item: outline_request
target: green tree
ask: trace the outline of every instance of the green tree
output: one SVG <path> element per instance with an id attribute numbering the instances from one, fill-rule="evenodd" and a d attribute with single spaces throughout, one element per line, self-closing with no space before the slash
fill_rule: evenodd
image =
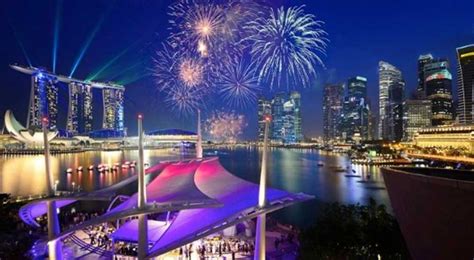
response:
<path id="1" fill-rule="evenodd" d="M 375 201 L 371 199 L 368 205 L 364 206 L 359 204 L 353 205 L 343 205 L 336 203 L 326 205 L 312 227 L 302 231 L 300 237 L 300 259 L 377 259 L 378 255 L 385 259 L 408 259 L 409 255 L 403 237 L 395 218 L 387 213 L 384 205 L 377 205 Z"/>

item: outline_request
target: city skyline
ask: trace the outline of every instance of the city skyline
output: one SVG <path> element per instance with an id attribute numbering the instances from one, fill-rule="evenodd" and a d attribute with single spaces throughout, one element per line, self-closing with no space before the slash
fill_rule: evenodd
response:
<path id="1" fill-rule="evenodd" d="M 325 28 L 329 35 L 330 42 L 325 60 L 326 69 L 318 71 L 320 78 L 309 87 L 297 89 L 302 93 L 303 132 L 308 136 L 322 136 L 322 90 L 325 83 L 344 82 L 349 78 L 359 75 L 367 78 L 369 98 L 372 102 L 372 110 L 377 107 L 376 93 L 378 88 L 376 67 L 379 60 L 385 60 L 398 67 L 402 72 L 407 83 L 406 89 L 411 91 L 416 88 L 418 55 L 430 53 L 437 57 L 447 57 L 451 65 L 450 71 L 453 76 L 453 90 L 455 94 L 456 48 L 474 42 L 473 22 L 464 10 L 469 10 L 468 6 L 473 4 L 468 1 L 460 1 L 443 5 L 446 10 L 456 9 L 457 16 L 451 18 L 449 23 L 433 21 L 430 26 L 438 28 L 449 27 L 443 35 L 428 30 L 429 26 L 417 21 L 419 30 L 412 29 L 408 22 L 410 16 L 414 16 L 416 10 L 438 12 L 442 10 L 441 5 L 417 3 L 411 3 L 404 1 L 394 4 L 386 4 L 348 3 L 336 9 L 334 4 L 328 2 L 314 3 L 306 1 L 298 1 L 290 4 L 306 4 L 305 11 L 316 14 L 318 18 L 325 21 Z M 74 76 L 87 78 L 88 74 L 95 74 L 103 64 L 116 59 L 109 74 L 117 73 L 121 67 L 126 68 L 137 66 L 139 71 L 146 71 L 147 65 L 135 65 L 142 57 L 145 64 L 147 59 L 143 57 L 149 54 L 148 45 L 153 50 L 159 45 L 156 39 L 143 39 L 133 33 L 133 25 L 125 25 L 118 20 L 118 15 L 126 10 L 132 12 L 126 19 L 136 20 L 134 26 L 139 26 L 154 35 L 163 38 L 167 35 L 165 23 L 166 15 L 157 15 L 168 3 L 141 3 L 109 7 L 104 1 L 94 6 L 76 2 L 63 4 L 63 12 L 70 12 L 72 8 L 82 9 L 99 18 L 106 15 L 102 23 L 85 25 L 81 29 L 76 16 L 63 14 L 62 28 L 60 32 L 56 71 L 67 75 L 81 45 L 95 30 L 95 26 L 100 26 L 76 71 Z M 17 62 L 21 64 L 27 63 L 17 42 L 21 42 L 26 52 L 30 54 L 33 65 L 52 67 L 50 54 L 51 40 L 36 44 L 48 52 L 38 54 L 27 40 L 39 33 L 27 26 L 31 21 L 26 18 L 20 21 L 16 18 L 32 14 L 34 8 L 53 13 L 55 6 L 51 3 L 39 6 L 35 3 L 30 3 L 26 9 L 21 9 L 19 4 L 10 3 L 2 6 L 2 15 L 6 22 L 3 27 L 8 39 L 3 45 L 9 52 L 2 56 L 1 61 L 4 66 L 0 71 L 6 85 L 13 85 L 23 93 L 14 93 L 15 105 L 8 100 L 1 100 L 0 113 L 11 107 L 21 122 L 25 120 L 26 114 L 25 108 L 28 101 L 24 92 L 29 86 L 27 77 L 22 77 L 9 69 L 7 65 Z M 163 106 L 163 97 L 158 94 L 154 86 L 152 77 L 144 76 L 141 80 L 130 83 L 125 98 L 125 121 L 131 133 L 135 132 L 134 126 L 127 123 L 142 110 L 150 121 L 146 122 L 145 128 L 150 130 L 170 127 L 190 129 L 189 123 L 195 121 L 194 117 L 181 118 Z M 248 125 L 244 133 L 243 139 L 256 139 L 256 104 L 244 110 L 236 110 L 245 115 Z M 388 8 L 397 12 L 398 17 L 386 16 L 384 22 L 400 25 L 385 31 L 381 25 L 374 25 L 371 20 L 381 18 L 380 11 Z M 54 21 L 45 21 L 34 25 L 34 28 L 50 32 Z M 109 46 L 110 40 L 118 36 L 119 30 L 123 37 L 124 44 L 116 44 L 107 50 L 102 47 Z M 355 17 L 348 14 L 352 11 L 358 11 L 360 18 L 356 26 L 348 23 Z M 390 35 L 402 39 L 413 39 L 409 44 L 400 40 L 388 41 Z M 289 5 L 289 1 L 275 1 L 271 6 Z M 71 30 L 77 31 L 77 36 L 65 41 L 66 36 L 70 38 Z M 144 9 L 154 9 L 154 15 L 164 18 L 149 19 L 153 13 Z M 281 88 L 272 90 L 268 95 L 287 90 Z M 120 56 L 129 47 L 136 50 Z M 137 14 L 143 14 L 143 20 L 135 18 Z M 151 20 L 153 25 L 145 26 L 145 21 Z M 369 34 L 371 40 L 364 40 Z M 357 33 L 353 30 L 354 26 L 358 28 Z M 141 76 L 132 74 L 131 78 Z M 403 21 L 398 16 L 407 18 Z M 113 10 L 107 13 L 108 7 Z M 400 56 L 399 48 L 403 50 Z M 144 108 L 151 105 L 151 109 Z"/>

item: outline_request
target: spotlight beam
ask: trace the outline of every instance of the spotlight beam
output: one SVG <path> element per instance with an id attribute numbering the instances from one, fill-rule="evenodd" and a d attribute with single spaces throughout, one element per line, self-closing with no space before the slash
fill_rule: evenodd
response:
<path id="1" fill-rule="evenodd" d="M 93 30 L 89 35 L 89 36 L 86 40 L 73 66 L 69 75 L 69 77 L 72 77 L 90 45 L 95 37 L 95 36 L 101 27 L 106 17 L 110 11 L 112 6 L 111 4 L 105 13 L 104 13 L 97 24 Z"/>
<path id="2" fill-rule="evenodd" d="M 61 14 L 63 1 L 61 0 L 57 0 L 56 3 L 55 17 L 54 32 L 53 44 L 52 59 L 52 67 L 53 73 L 56 73 L 55 68 L 56 70 L 57 57 L 58 43 L 59 39 L 59 35 L 61 19 Z"/>
<path id="3" fill-rule="evenodd" d="M 110 80 L 114 80 L 112 79 L 116 78 L 121 75 L 137 67 L 144 63 L 141 61 L 138 62 L 133 64 L 115 73 L 108 77 L 106 77 Z"/>
<path id="4" fill-rule="evenodd" d="M 26 50 L 22 42 L 19 37 L 19 36 L 13 26 L 9 20 L 8 18 L 7 21 L 7 22 L 13 33 L 14 37 L 18 44 L 30 68 L 31 66 L 32 68 L 32 63 L 30 58 L 26 51 Z"/>
<path id="5" fill-rule="evenodd" d="M 92 75 L 89 75 L 86 80 L 89 81 L 93 81 L 120 58 L 124 55 L 137 44 L 141 40 L 138 40 L 128 47 L 123 50 L 105 64 L 96 72 Z"/>
<path id="6" fill-rule="evenodd" d="M 147 76 L 150 76 L 151 74 L 151 72 L 146 72 L 148 73 L 144 73 L 133 75 L 134 76 L 127 77 L 123 79 L 118 81 L 120 85 L 127 85 L 134 82 L 139 80 Z"/>

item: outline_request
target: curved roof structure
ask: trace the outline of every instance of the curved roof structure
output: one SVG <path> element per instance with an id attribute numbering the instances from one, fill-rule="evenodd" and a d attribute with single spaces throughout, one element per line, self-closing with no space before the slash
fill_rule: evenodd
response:
<path id="1" fill-rule="evenodd" d="M 7 110 L 5 114 L 4 120 L 5 126 L 10 135 L 16 139 L 24 143 L 43 143 L 43 133 L 40 131 L 29 130 L 19 123 L 14 116 L 12 110 Z M 48 141 L 50 141 L 56 137 L 57 133 L 52 131 L 48 133 Z"/>
<path id="2" fill-rule="evenodd" d="M 77 201 L 84 200 L 98 200 L 107 201 L 112 199 L 116 194 L 117 190 L 122 188 L 137 180 L 138 176 L 135 175 L 120 182 L 100 190 L 88 193 L 86 192 L 74 193 L 64 196 L 52 196 L 36 200 L 33 201 L 21 207 L 19 213 L 20 218 L 27 224 L 31 226 L 39 226 L 35 219 L 47 213 L 47 208 L 46 201 L 56 201 L 56 207 L 59 208 L 69 205 Z M 170 163 L 163 162 L 145 170 L 147 174 L 161 171 Z"/>
<path id="3" fill-rule="evenodd" d="M 261 214 L 271 212 L 295 203 L 313 198 L 304 194 L 295 194 L 280 190 L 267 188 L 267 205 L 261 209 L 258 205 L 258 199 L 259 185 L 238 178 L 230 173 L 222 166 L 217 158 L 202 159 L 161 164 L 162 171 L 159 176 L 146 186 L 147 199 L 148 205 L 144 208 L 137 209 L 137 193 L 103 215 L 64 231 L 58 237 L 63 236 L 76 230 L 101 223 L 136 215 L 170 211 L 177 212 L 175 217 L 166 225 L 151 225 L 148 236 L 151 247 L 148 257 L 157 256 L 191 242 L 219 231 L 243 221 L 253 218 Z M 137 222 L 131 222 L 121 227 L 114 235 L 121 240 L 130 241 L 136 241 L 138 235 Z"/>
<path id="4" fill-rule="evenodd" d="M 228 172 L 219 162 L 217 158 L 202 161 L 196 172 L 195 182 L 197 187 L 204 193 L 222 203 L 223 207 L 211 208 L 205 208 L 180 211 L 166 231 L 154 245 L 150 251 L 149 257 L 157 256 L 179 247 L 183 245 L 219 231 L 243 221 L 249 219 L 253 218 L 260 214 L 270 212 L 295 203 L 313 198 L 311 196 L 300 194 L 293 194 L 288 192 L 270 188 L 267 188 L 267 205 L 263 208 L 258 208 L 258 196 L 259 186 L 255 184 L 241 179 Z"/>

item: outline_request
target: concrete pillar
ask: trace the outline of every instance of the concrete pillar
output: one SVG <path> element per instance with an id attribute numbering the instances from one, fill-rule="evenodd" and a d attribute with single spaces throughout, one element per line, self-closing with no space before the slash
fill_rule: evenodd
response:
<path id="1" fill-rule="evenodd" d="M 56 205 L 55 201 L 46 201 L 47 209 L 47 215 L 48 237 L 48 250 L 50 259 L 62 259 L 62 244 L 60 239 L 54 239 L 60 232 L 59 220 L 58 218 Z M 47 191 L 49 196 L 54 196 L 54 192 L 50 167 L 50 153 L 48 135 L 48 129 L 49 121 L 47 117 L 42 117 L 42 126 L 44 147 L 45 167 L 45 175 L 46 179 Z"/>
<path id="2" fill-rule="evenodd" d="M 266 115 L 265 119 L 264 142 L 262 154 L 262 160 L 260 180 L 259 188 L 258 205 L 260 208 L 264 208 L 266 203 L 266 186 L 267 164 L 268 136 L 270 120 L 270 116 Z M 255 243 L 254 260 L 265 260 L 266 256 L 266 214 L 260 214 L 257 218 L 256 232 Z"/>
<path id="3" fill-rule="evenodd" d="M 202 138 L 201 127 L 201 112 L 198 108 L 197 115 L 198 113 L 197 132 L 197 136 L 196 153 L 196 158 L 198 159 L 203 158 Z"/>
<path id="4" fill-rule="evenodd" d="M 138 117 L 138 151 L 139 155 L 138 166 L 138 208 L 142 209 L 146 207 L 146 189 L 145 184 L 144 161 L 143 134 L 143 116 L 140 114 Z M 138 220 L 138 259 L 145 259 L 148 253 L 148 241 L 147 214 L 142 214 L 144 215 L 139 215 Z"/>

